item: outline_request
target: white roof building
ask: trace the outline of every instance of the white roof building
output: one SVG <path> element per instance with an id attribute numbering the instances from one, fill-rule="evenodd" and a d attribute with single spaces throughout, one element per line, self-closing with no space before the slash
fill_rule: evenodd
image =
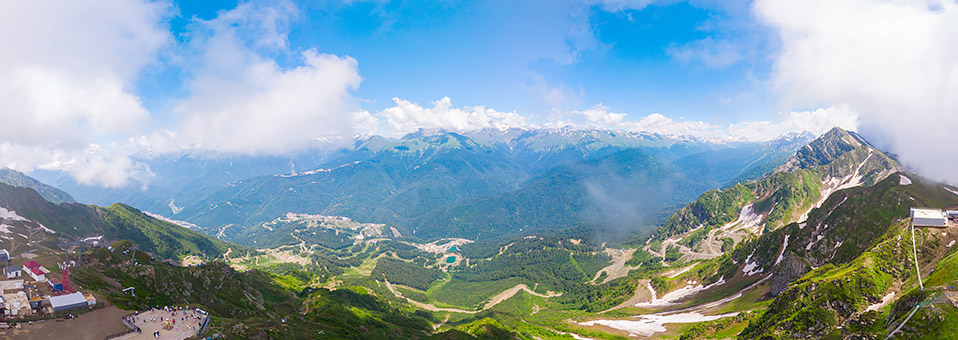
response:
<path id="1" fill-rule="evenodd" d="M 87 306 L 89 305 L 88 300 L 83 294 L 79 292 L 75 292 L 75 293 L 58 296 L 53 296 L 49 298 L 49 302 L 54 311 L 54 312 L 58 312 L 69 309 Z"/>
<path id="2" fill-rule="evenodd" d="M 938 209 L 916 208 L 912 208 L 910 216 L 911 216 L 913 226 L 945 227 L 947 226 L 947 216 L 942 211 Z"/>

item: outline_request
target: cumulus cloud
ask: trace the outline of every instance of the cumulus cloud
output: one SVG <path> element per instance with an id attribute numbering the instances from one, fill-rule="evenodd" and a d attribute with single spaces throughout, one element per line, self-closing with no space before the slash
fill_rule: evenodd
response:
<path id="1" fill-rule="evenodd" d="M 743 122 L 730 124 L 728 128 L 728 135 L 753 140 L 769 140 L 788 133 L 806 131 L 818 135 L 823 134 L 834 127 L 838 127 L 854 131 L 858 129 L 859 122 L 858 113 L 850 110 L 846 107 L 830 107 L 807 111 L 795 111 L 779 114 L 780 119 L 778 122 L 764 121 Z"/>
<path id="2" fill-rule="evenodd" d="M 543 125 L 547 127 L 569 126 L 581 128 L 618 129 L 633 131 L 639 131 L 681 136 L 694 136 L 699 138 L 756 141 L 764 141 L 773 139 L 792 132 L 809 132 L 818 135 L 836 126 L 855 131 L 858 126 L 858 114 L 845 107 L 831 107 L 808 111 L 795 111 L 777 114 L 777 121 L 746 121 L 730 124 L 726 126 L 708 122 L 681 118 L 675 119 L 659 113 L 653 113 L 635 120 L 629 120 L 627 114 L 611 112 L 606 106 L 599 104 L 587 110 L 557 113 L 565 119 L 554 120 Z"/>
<path id="3" fill-rule="evenodd" d="M 361 109 L 350 93 L 361 82 L 356 61 L 350 57 L 324 54 L 314 49 L 290 51 L 287 35 L 290 22 L 298 17 L 298 8 L 288 1 L 265 4 L 246 2 L 209 20 L 193 18 L 180 42 L 173 39 L 167 20 L 176 14 L 169 2 L 138 0 L 104 0 L 100 1 L 36 1 L 0 3 L 0 45 L 5 47 L 0 56 L 0 119 L 9 126 L 0 137 L 0 165 L 27 172 L 37 168 L 65 171 L 84 184 L 115 187 L 146 183 L 153 175 L 149 168 L 133 160 L 133 153 L 156 154 L 191 149 L 244 154 L 274 154 L 351 137 L 357 127 L 375 129 L 376 119 Z M 171 69 L 183 76 L 185 96 L 175 100 L 171 117 L 154 117 L 143 105 L 136 86 L 139 76 Z M 274 59 L 292 60 L 292 66 L 280 66 Z M 170 122 L 168 127 L 157 129 L 160 121 Z"/>
<path id="4" fill-rule="evenodd" d="M 126 136 L 142 129 L 150 116 L 135 91 L 134 82 L 142 69 L 156 62 L 158 51 L 172 40 L 164 21 L 171 9 L 164 2 L 105 0 L 101 1 L 4 1 L 0 5 L 0 44 L 4 50 L 0 55 L 0 119 L 7 127 L 0 136 L 0 165 L 28 171 L 43 164 L 76 174 L 80 171 L 69 166 L 81 162 L 97 162 L 99 173 L 126 172 L 131 167 L 116 159 L 101 157 L 103 153 L 88 151 L 102 141 Z M 117 183 L 100 176 L 87 176 L 83 179 L 93 183 L 112 185 Z M 68 157 L 73 163 L 64 162 Z"/>
<path id="5" fill-rule="evenodd" d="M 179 124 L 176 137 L 191 144 L 195 148 L 230 153 L 253 154 L 276 154 L 306 147 L 316 137 L 331 139 L 350 137 L 353 133 L 354 115 L 360 108 L 350 92 L 358 87 L 361 81 L 356 59 L 320 53 L 311 48 L 299 54 L 302 65 L 291 68 L 280 67 L 274 60 L 265 56 L 261 49 L 282 50 L 286 47 L 285 23 L 296 12 L 288 7 L 263 7 L 248 2 L 211 20 L 197 22 L 191 46 L 199 52 L 199 64 L 188 81 L 189 95 L 176 108 Z"/>
<path id="6" fill-rule="evenodd" d="M 542 121 L 538 121 L 532 116 L 526 116 L 513 112 L 506 113 L 480 106 L 456 108 L 448 96 L 432 103 L 432 107 L 428 108 L 407 100 L 393 98 L 396 106 L 385 109 L 374 116 L 364 112 L 357 114 L 356 119 L 366 121 L 367 130 L 372 130 L 381 118 L 387 122 L 392 135 L 397 136 L 423 129 L 441 129 L 449 131 L 466 131 L 487 128 L 562 128 L 626 130 L 640 132 L 647 132 L 678 136 L 691 136 L 708 139 L 721 140 L 764 141 L 771 140 L 789 133 L 806 131 L 818 135 L 836 126 L 855 131 L 858 126 L 858 114 L 845 107 L 830 107 L 807 111 L 795 111 L 776 114 L 777 120 L 746 121 L 725 125 L 681 118 L 675 119 L 660 113 L 653 113 L 635 120 L 629 119 L 630 115 L 612 111 L 607 106 L 599 104 L 585 110 L 563 111 L 555 110 Z"/>
<path id="7" fill-rule="evenodd" d="M 754 15 L 778 32 L 781 40 L 781 49 L 774 57 L 775 66 L 772 80 L 787 105 L 824 106 L 843 106 L 858 113 L 861 123 L 860 130 L 874 142 L 881 143 L 897 154 L 903 162 L 926 176 L 958 184 L 958 157 L 948 156 L 958 153 L 958 143 L 954 142 L 953 131 L 958 122 L 958 46 L 958 4 L 952 1 L 924 0 L 920 1 L 854 0 L 845 1 L 809 0 L 776 1 L 758 0 L 753 5 Z"/>
<path id="8" fill-rule="evenodd" d="M 386 120 L 393 134 L 401 135 L 423 129 L 442 129 L 450 131 L 464 131 L 488 128 L 500 128 L 521 127 L 527 125 L 526 118 L 514 112 L 501 112 L 481 106 L 457 108 L 452 106 L 452 101 L 448 96 L 433 102 L 431 108 L 421 106 L 408 100 L 393 98 L 396 106 L 388 108 L 377 114 Z"/>

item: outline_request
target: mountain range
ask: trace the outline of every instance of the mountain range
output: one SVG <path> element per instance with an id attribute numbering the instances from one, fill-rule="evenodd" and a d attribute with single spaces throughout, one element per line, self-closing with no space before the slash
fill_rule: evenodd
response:
<path id="1" fill-rule="evenodd" d="M 647 233 L 671 213 L 703 192 L 754 177 L 780 165 L 814 135 L 793 134 L 768 142 L 729 142 L 609 130 L 565 129 L 490 129 L 461 133 L 424 130 L 395 139 L 378 136 L 358 137 L 353 145 L 332 151 L 273 158 L 221 158 L 191 154 L 150 158 L 148 163 L 157 176 L 146 191 L 138 188 L 109 189 L 80 187 L 64 175 L 39 174 L 43 178 L 103 205 L 121 201 L 146 211 L 199 226 L 207 233 L 227 237 L 290 213 L 318 214 L 343 216 L 370 223 L 383 223 L 395 226 L 409 235 L 426 239 L 442 237 L 506 237 L 533 230 L 566 228 L 584 223 L 610 227 L 610 231 L 633 229 Z"/>
<path id="2" fill-rule="evenodd" d="M 128 308 L 159 304 L 200 304 L 214 313 L 215 332 L 241 338 L 306 338 L 320 330 L 345 338 L 603 338 L 638 337 L 694 339 L 950 338 L 958 322 L 955 294 L 958 227 L 912 228 L 908 210 L 917 207 L 951 209 L 958 207 L 958 189 L 905 171 L 897 161 L 854 132 L 835 128 L 820 136 L 791 135 L 766 143 L 724 143 L 646 134 L 620 134 L 608 131 L 476 131 L 470 135 L 426 130 L 401 138 L 363 137 L 352 147 L 326 154 L 322 166 L 204 185 L 174 198 L 178 204 L 160 217 L 121 203 L 104 207 L 54 200 L 36 190 L 59 191 L 19 173 L 21 187 L 0 184 L 1 242 L 16 257 L 28 252 L 44 258 L 61 258 L 58 248 L 97 240 L 119 249 L 139 248 L 144 254 L 133 267 L 122 254 L 96 247 L 85 252 L 95 262 L 76 273 L 76 282 Z M 202 259 L 189 267 L 162 265 L 161 261 L 185 263 Z M 121 292 L 130 285 L 138 289 L 136 298 Z"/>

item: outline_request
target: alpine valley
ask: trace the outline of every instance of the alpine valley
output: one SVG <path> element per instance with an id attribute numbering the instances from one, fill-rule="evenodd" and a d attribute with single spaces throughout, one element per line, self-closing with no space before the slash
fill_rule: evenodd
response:
<path id="1" fill-rule="evenodd" d="M 10 169 L 0 173 L 0 245 L 16 261 L 29 258 L 48 268 L 47 279 L 69 280 L 74 290 L 83 291 L 124 310 L 143 310 L 156 306 L 194 306 L 212 316 L 202 336 L 266 339 L 331 338 L 380 339 L 618 339 L 634 337 L 664 339 L 877 339 L 886 338 L 933 339 L 958 337 L 958 252 L 958 226 L 948 221 L 943 228 L 912 227 L 911 207 L 946 209 L 958 206 L 958 189 L 911 173 L 855 132 L 835 128 L 822 135 L 791 134 L 766 142 L 714 140 L 646 133 L 569 129 L 489 129 L 460 133 L 424 130 L 398 138 L 363 136 L 344 147 L 319 149 L 278 158 L 189 153 L 173 156 L 140 155 L 156 175 L 146 186 L 110 189 L 81 185 L 62 172 L 36 171 L 33 178 Z M 63 270 L 64 248 L 81 265 Z"/>

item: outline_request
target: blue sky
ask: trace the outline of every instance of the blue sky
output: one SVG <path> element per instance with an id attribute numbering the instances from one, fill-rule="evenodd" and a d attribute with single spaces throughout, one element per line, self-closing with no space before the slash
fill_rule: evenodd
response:
<path id="1" fill-rule="evenodd" d="M 0 103 L 0 120 L 17 127 L 0 134 L 0 165 L 23 171 L 42 169 L 65 171 L 83 183 L 117 187 L 150 180 L 150 170 L 131 155 L 203 152 L 245 155 L 281 155 L 313 148 L 345 145 L 358 135 L 377 134 L 395 137 L 421 129 L 460 131 L 487 128 L 552 128 L 617 129 L 725 140 L 766 141 L 793 131 L 823 132 L 835 126 L 858 131 L 920 173 L 957 182 L 958 158 L 942 162 L 939 152 L 928 152 L 928 145 L 945 145 L 958 153 L 958 144 L 946 139 L 958 121 L 958 2 L 951 0 L 686 0 L 365 1 L 357 0 L 298 1 L 50 0 L 0 2 Z"/>
<path id="2" fill-rule="evenodd" d="M 374 112 L 393 106 L 393 96 L 424 104 L 448 96 L 456 106 L 482 105 L 499 110 L 541 115 L 557 110 L 582 110 L 601 103 L 614 111 L 643 116 L 654 113 L 722 124 L 759 119 L 779 109 L 763 89 L 771 63 L 764 54 L 746 55 L 758 45 L 773 45 L 775 36 L 758 27 L 741 30 L 741 16 L 747 16 L 748 7 L 723 8 L 706 3 L 668 2 L 635 9 L 611 10 L 602 5 L 568 1 L 410 1 L 358 1 L 349 3 L 295 4 L 297 12 L 288 22 L 288 51 L 268 52 L 282 67 L 295 67 L 301 64 L 295 53 L 315 47 L 319 52 L 356 58 L 363 81 L 354 94 L 363 100 L 362 108 Z M 176 2 L 179 13 L 168 21 L 174 34 L 180 41 L 189 36 L 193 18 L 208 20 L 236 7 L 237 1 Z M 681 58 L 672 51 L 704 39 L 726 41 L 731 35 L 749 35 L 729 42 L 739 57 L 725 65 L 709 65 L 699 58 Z M 161 83 L 150 73 L 140 83 L 147 104 L 159 110 L 163 101 L 183 95 L 182 80 L 174 67 L 167 69 Z"/>

